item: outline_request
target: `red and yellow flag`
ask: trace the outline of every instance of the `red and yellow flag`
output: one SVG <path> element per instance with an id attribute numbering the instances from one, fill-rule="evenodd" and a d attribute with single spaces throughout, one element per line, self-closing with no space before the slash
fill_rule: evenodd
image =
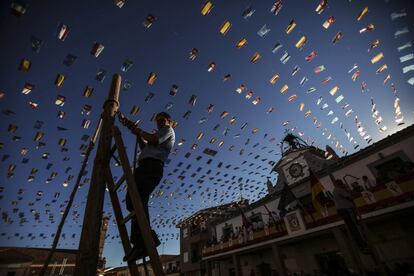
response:
<path id="1" fill-rule="evenodd" d="M 314 175 L 312 171 L 310 171 L 310 185 L 312 197 L 312 202 L 314 207 L 317 211 L 321 213 L 324 211 L 326 203 L 326 197 L 324 192 L 324 188 L 317 177 Z"/>

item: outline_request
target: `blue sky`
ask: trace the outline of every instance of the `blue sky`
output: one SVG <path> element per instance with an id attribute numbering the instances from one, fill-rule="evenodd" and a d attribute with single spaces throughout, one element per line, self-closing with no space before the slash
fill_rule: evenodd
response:
<path id="1" fill-rule="evenodd" d="M 278 15 L 271 14 L 272 1 L 213 1 L 214 7 L 208 16 L 202 16 L 200 12 L 203 1 L 127 1 L 122 9 L 109 1 L 30 1 L 26 13 L 19 18 L 9 13 L 10 1 L 2 1 L 0 5 L 0 32 L 2 36 L 0 48 L 0 90 L 6 94 L 0 101 L 1 157 L 0 184 L 2 188 L 0 203 L 2 215 L 0 246 L 49 247 L 60 218 L 59 211 L 63 209 L 82 161 L 79 148 L 84 142 L 80 137 L 92 134 L 109 88 L 112 75 L 118 73 L 133 86 L 126 91 L 122 90 L 120 110 L 127 115 L 135 104 L 142 110 L 130 119 L 141 119 L 142 129 L 151 130 L 156 127 L 149 119 L 171 102 L 174 106 L 168 111 L 179 124 L 176 129 L 177 141 L 184 138 L 185 144 L 175 147 L 177 153 L 170 155 L 171 162 L 166 166 L 163 179 L 151 201 L 151 220 L 163 243 L 159 248 L 160 253 L 179 253 L 178 231 L 174 224 L 201 208 L 229 202 L 243 196 L 253 201 L 266 194 L 266 177 L 276 180 L 268 161 L 278 161 L 280 151 L 278 144 L 287 129 L 323 148 L 329 143 L 341 155 L 354 152 L 354 147 L 364 148 L 369 144 L 357 132 L 355 114 L 375 142 L 413 123 L 413 87 L 407 81 L 414 76 L 413 70 L 404 74 L 401 68 L 413 64 L 413 60 L 401 63 L 399 58 L 414 52 L 412 46 L 398 52 L 397 48 L 413 40 L 413 8 L 408 1 L 329 1 L 326 10 L 319 15 L 314 11 L 319 1 L 285 1 Z M 59 247 L 77 249 L 88 185 L 79 189 L 74 208 L 68 220 Z M 123 254 L 115 225 L 112 219 L 104 252 L 109 265 L 120 265 Z M 399 127 L 394 119 L 394 102 L 397 95 L 405 124 Z M 64 42 L 57 38 L 59 23 L 67 24 L 71 30 Z M 384 121 L 378 126 L 372 117 L 371 96 Z M 123 128 L 123 136 L 132 159 L 134 137 Z M 97 58 L 90 54 L 94 41 L 103 44 L 105 48 Z M 33 35 L 43 41 L 39 53 L 32 51 L 30 40 Z M 38 130 L 45 133 L 42 140 L 46 145 L 38 149 L 33 138 Z M 20 61 L 25 58 L 32 62 L 29 72 L 18 71 Z M 348 72 L 356 63 L 361 76 L 354 83 Z M 150 28 L 145 28 L 142 23 L 149 13 L 157 18 Z M 219 28 L 227 19 L 232 25 L 226 36 L 219 33 Z M 58 73 L 67 77 L 62 87 L 58 88 L 53 84 Z M 99 68 L 108 71 L 103 83 L 94 79 Z M 127 58 L 135 63 L 127 73 L 119 69 Z M 75 62 L 69 67 L 62 63 L 67 54 L 77 56 Z M 323 29 L 322 24 L 331 15 L 337 20 L 329 29 Z M 35 86 L 30 95 L 20 93 L 26 82 Z M 250 6 L 256 11 L 250 18 L 244 19 L 241 13 Z M 271 31 L 262 38 L 256 33 L 265 23 Z M 360 22 L 356 19 L 360 11 L 368 5 L 370 11 Z M 284 31 L 293 18 L 298 25 L 289 35 Z M 308 41 L 301 51 L 294 46 L 303 35 Z M 157 73 L 157 78 L 152 86 L 145 82 L 150 72 Z M 83 97 L 83 91 L 87 85 L 95 88 L 90 98 Z M 66 137 L 68 151 L 62 152 L 57 141 Z M 64 106 L 54 105 L 58 94 L 67 97 Z M 80 114 L 85 104 L 93 106 L 91 115 Z M 381 52 L 385 55 L 380 62 L 372 64 L 370 59 Z M 191 48 L 197 48 L 200 52 L 195 60 L 189 60 Z M 402 8 L 408 14 L 391 21 L 391 12 L 403 13 Z M 39 169 L 33 182 L 26 181 L 33 168 Z M 286 65 L 279 60 L 286 50 L 291 55 Z M 243 37 L 249 42 L 239 50 L 234 46 Z M 6 177 L 9 165 L 16 165 L 13 178 Z M 360 34 L 359 30 L 371 23 L 376 29 Z M 380 46 L 368 52 L 369 44 L 379 38 Z M 313 51 L 317 52 L 316 58 L 308 63 L 304 58 Z M 333 45 L 332 38 L 340 31 L 344 38 Z M 177 95 L 173 97 L 168 93 L 174 84 L 179 87 Z M 256 51 L 262 58 L 254 64 L 249 61 Z M 368 84 L 369 91 L 362 94 L 360 86 L 363 80 Z M 323 64 L 327 70 L 316 75 L 313 69 Z M 205 148 L 216 150 L 217 154 L 213 157 L 203 153 Z M 113 218 L 108 197 L 104 212 Z M 406 27 L 410 31 L 395 38 L 395 32 Z M 53 171 L 59 174 L 50 183 L 44 183 Z M 83 119 L 92 121 L 89 129 L 81 128 Z M 279 42 L 284 46 L 277 52 L 272 54 L 273 46 Z M 269 81 L 277 73 L 281 79 L 273 86 Z M 75 177 L 66 188 L 62 184 L 71 174 Z M 334 97 L 328 93 L 335 85 L 340 88 Z M 384 72 L 376 74 L 376 70 L 385 63 L 388 67 Z M 192 95 L 198 96 L 195 106 L 188 104 Z M 35 121 L 44 121 L 41 129 L 34 129 Z M 19 126 L 14 134 L 7 131 L 10 125 Z M 211 61 L 217 65 L 212 72 L 206 71 Z M 240 95 L 235 91 L 242 83 L 246 88 Z M 282 95 L 279 91 L 285 83 L 290 89 Z M 67 112 L 64 120 L 57 117 L 58 111 Z M 144 100 L 150 92 L 155 94 L 150 102 Z M 29 106 L 28 101 L 38 103 L 37 110 Z M 322 126 L 318 130 L 313 121 L 314 116 Z M 248 91 L 254 92 L 251 100 L 244 97 Z M 214 111 L 207 113 L 208 104 L 214 104 Z M 339 104 L 334 101 L 341 94 L 345 97 Z M 310 79 L 301 87 L 300 82 L 304 76 Z M 253 105 L 252 100 L 260 96 L 260 104 Z M 389 73 L 392 78 L 384 85 L 383 80 Z M 312 87 L 317 88 L 311 95 L 305 92 Z M 225 111 L 230 114 L 221 120 L 220 114 Z M 355 112 L 347 117 L 345 113 L 351 108 Z M 192 111 L 187 120 L 182 116 L 188 111 Z M 388 131 L 381 132 L 377 129 L 385 125 Z M 201 140 L 196 139 L 200 131 L 205 135 Z M 225 74 L 231 74 L 231 79 L 223 81 Z M 233 126 L 228 121 L 233 117 L 237 117 Z M 121 171 L 112 164 L 116 176 Z M 49 153 L 48 160 L 42 159 L 43 153 Z M 333 79 L 326 84 L 321 82 L 328 77 Z M 289 103 L 288 98 L 293 95 L 298 97 Z M 301 69 L 291 76 L 296 65 Z M 328 103 L 327 109 L 320 109 L 323 103 Z M 29 150 L 24 157 L 21 153 L 22 149 Z M 313 113 L 307 117 L 303 114 L 309 110 Z M 49 221 L 50 213 L 54 218 L 54 224 Z M 270 107 L 275 108 L 272 113 L 266 114 Z M 209 144 L 211 138 L 217 138 L 215 143 Z M 195 143 L 199 146 L 194 150 L 190 147 Z M 393 94 L 392 83 L 398 90 Z M 298 110 L 302 102 L 305 110 Z M 20 217 L 28 219 L 22 224 Z M 320 96 L 324 101 L 317 105 Z M 330 123 L 337 116 L 338 122 Z M 349 107 L 341 108 L 347 102 Z"/>

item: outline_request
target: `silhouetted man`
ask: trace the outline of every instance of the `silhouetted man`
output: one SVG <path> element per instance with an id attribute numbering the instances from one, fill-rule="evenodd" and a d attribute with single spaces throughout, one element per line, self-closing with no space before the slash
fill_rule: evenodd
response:
<path id="1" fill-rule="evenodd" d="M 135 181 L 149 222 L 148 202 L 150 195 L 161 180 L 163 176 L 163 170 L 164 164 L 175 142 L 175 133 L 172 127 L 172 123 L 170 115 L 164 111 L 157 114 L 155 119 L 157 127 L 157 131 L 153 133 L 146 132 L 136 126 L 135 123 L 120 115 L 119 119 L 122 124 L 128 127 L 137 137 L 141 152 L 138 161 L 139 164 L 135 171 Z M 134 216 L 131 222 L 131 242 L 133 246 L 132 250 L 126 254 L 123 261 L 130 261 L 142 258 L 145 254 L 145 250 L 143 240 L 136 217 Z M 126 204 L 129 211 L 134 211 L 131 199 L 128 192 L 126 198 Z M 154 230 L 151 230 L 157 247 L 160 243 Z"/>

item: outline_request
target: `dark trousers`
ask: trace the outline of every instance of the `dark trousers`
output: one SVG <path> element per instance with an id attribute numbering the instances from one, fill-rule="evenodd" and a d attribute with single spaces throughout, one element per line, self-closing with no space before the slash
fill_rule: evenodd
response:
<path id="1" fill-rule="evenodd" d="M 148 203 L 150 195 L 161 180 L 163 176 L 163 164 L 160 160 L 149 158 L 147 158 L 140 161 L 138 166 L 135 171 L 135 181 L 148 221 L 149 226 L 150 224 L 149 214 L 148 207 Z M 131 221 L 131 242 L 134 246 L 143 247 L 143 241 L 142 237 L 136 217 L 134 216 Z M 128 192 L 127 191 L 126 200 L 126 207 L 130 212 L 134 211 L 133 205 Z"/>
<path id="2" fill-rule="evenodd" d="M 358 224 L 357 218 L 354 210 L 350 208 L 346 208 L 348 209 L 338 209 L 337 212 L 339 216 L 343 219 L 346 226 L 350 233 L 350 234 L 357 244 L 359 248 L 363 249 L 367 248 L 367 243 L 362 231 L 361 227 Z"/>

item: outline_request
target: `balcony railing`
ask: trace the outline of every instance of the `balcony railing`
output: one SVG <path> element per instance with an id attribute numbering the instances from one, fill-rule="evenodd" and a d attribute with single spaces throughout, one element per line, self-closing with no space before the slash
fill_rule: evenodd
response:
<path id="1" fill-rule="evenodd" d="M 372 193 L 364 196 L 364 191 L 354 195 L 354 201 L 358 209 L 360 214 L 365 214 L 406 202 L 414 200 L 414 173 L 400 178 L 395 182 L 391 182 L 380 184 L 371 189 L 370 192 Z M 245 237 L 240 237 L 216 244 L 203 248 L 202 253 L 203 257 L 216 254 L 243 247 L 267 240 L 287 236 L 286 226 L 282 220 L 276 225 L 251 233 Z M 303 219 L 307 230 L 324 225 L 327 225 L 336 221 L 340 220 L 336 214 L 336 209 L 333 203 L 328 206 L 324 215 L 318 212 L 313 212 L 311 218 L 310 214 L 304 214 Z M 304 231 L 303 236 L 308 232 Z M 373 198 L 368 197 L 372 195 Z"/>

